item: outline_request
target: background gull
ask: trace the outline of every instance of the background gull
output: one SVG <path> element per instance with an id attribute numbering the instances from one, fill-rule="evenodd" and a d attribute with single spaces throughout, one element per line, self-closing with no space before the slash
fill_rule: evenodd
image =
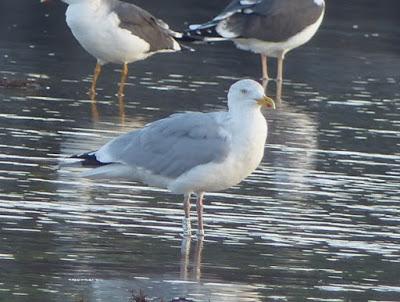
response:
<path id="1" fill-rule="evenodd" d="M 143 182 L 149 185 L 168 189 L 174 193 L 184 195 L 184 205 L 185 217 L 183 221 L 183 229 L 184 235 L 191 235 L 190 216 L 190 198 L 193 193 L 197 195 L 198 235 L 204 235 L 203 222 L 203 196 L 205 192 L 220 191 L 228 188 L 238 183 L 254 171 L 263 158 L 265 141 L 267 136 L 267 123 L 260 110 L 261 106 L 275 107 L 274 101 L 265 96 L 263 86 L 252 80 L 241 80 L 230 87 L 228 94 L 228 111 L 205 113 L 197 112 L 179 113 L 154 122 L 139 130 L 129 132 L 112 140 L 96 151 L 73 156 L 80 159 L 83 166 L 92 166 L 96 168 L 84 172 L 82 176 L 94 179 L 103 178 L 119 178 Z"/>
<path id="2" fill-rule="evenodd" d="M 262 71 L 263 79 L 268 80 L 267 56 L 278 58 L 277 80 L 282 82 L 283 76 L 283 61 L 286 53 L 295 48 L 302 45 L 310 40 L 314 35 L 318 29 L 323 19 L 325 8 L 325 4 L 324 0 L 234 0 L 218 15 L 212 20 L 206 23 L 199 25 L 192 25 L 186 33 L 187 40 L 205 38 L 206 41 L 231 40 L 235 43 L 238 48 L 251 51 L 261 55 Z"/>
<path id="3" fill-rule="evenodd" d="M 118 95 L 123 95 L 124 87 L 128 74 L 128 64 L 137 61 L 145 59 L 154 54 L 162 52 L 173 52 L 181 50 L 181 47 L 175 38 L 179 38 L 180 34 L 170 30 L 167 24 L 156 18 L 144 9 L 132 4 L 116 0 L 61 0 L 68 4 L 66 15 L 66 21 L 74 36 L 86 51 L 96 58 L 97 62 L 90 91 L 91 97 L 95 96 L 96 84 L 100 74 L 102 65 L 109 63 L 123 64 L 120 84 Z M 46 2 L 49 0 L 41 0 L 41 2 Z"/>

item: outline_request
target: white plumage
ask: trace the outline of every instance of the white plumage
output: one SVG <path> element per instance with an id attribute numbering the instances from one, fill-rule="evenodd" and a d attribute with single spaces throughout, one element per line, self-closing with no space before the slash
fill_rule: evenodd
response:
<path id="1" fill-rule="evenodd" d="M 198 196 L 197 201 L 197 208 L 199 220 L 198 233 L 203 235 L 202 208 L 202 199 L 204 192 L 210 192 L 224 190 L 238 183 L 252 173 L 263 159 L 264 147 L 267 136 L 267 123 L 260 110 L 261 106 L 274 107 L 273 101 L 265 96 L 263 86 L 252 80 L 242 80 L 231 86 L 228 95 L 228 111 L 205 113 L 196 112 L 176 114 L 164 119 L 152 123 L 140 130 L 133 131 L 111 140 L 97 151 L 80 155 L 75 157 L 84 159 L 83 164 L 96 162 L 100 166 L 83 174 L 86 178 L 122 178 L 130 180 L 141 181 L 147 184 L 167 189 L 174 193 L 186 195 L 184 205 L 186 215 L 184 223 L 188 235 L 189 205 L 190 195 L 194 193 Z"/>
<path id="2" fill-rule="evenodd" d="M 109 14 L 103 6 L 99 6 L 98 3 L 89 1 L 68 6 L 66 13 L 66 21 L 74 36 L 79 42 L 85 50 L 95 57 L 101 65 L 108 63 L 113 63 L 120 64 L 129 63 L 144 59 L 150 55 L 150 45 L 144 40 L 132 34 L 127 30 L 119 27 L 120 21 L 115 13 Z"/>
<path id="3" fill-rule="evenodd" d="M 124 66 L 121 76 L 121 83 L 119 91 L 119 95 L 123 95 L 124 85 L 127 78 L 128 70 L 128 64 L 145 59 L 156 53 L 163 52 L 173 52 L 181 50 L 179 43 L 174 39 L 179 34 L 170 30 L 167 24 L 156 18 L 146 11 L 135 5 L 117 0 L 61 0 L 69 5 L 66 11 L 66 21 L 74 36 L 86 51 L 97 59 L 97 63 L 90 93 L 94 97 L 95 95 L 96 83 L 101 71 L 101 66 L 108 63 L 123 64 Z"/>

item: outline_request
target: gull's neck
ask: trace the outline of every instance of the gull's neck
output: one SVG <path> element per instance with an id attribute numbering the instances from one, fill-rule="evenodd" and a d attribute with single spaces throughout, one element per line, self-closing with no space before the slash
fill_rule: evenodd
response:
<path id="1" fill-rule="evenodd" d="M 259 116 L 263 117 L 262 113 L 261 112 L 261 107 L 255 104 L 252 106 L 248 104 L 244 103 L 245 104 L 231 104 L 228 100 L 228 111 L 230 116 L 234 119 L 239 121 L 250 118 Z"/>
<path id="2" fill-rule="evenodd" d="M 252 141 L 256 142 L 260 141 L 263 145 L 266 139 L 267 131 L 267 124 L 266 120 L 264 116 L 261 112 L 260 106 L 256 105 L 252 106 L 248 104 L 244 104 L 243 106 L 230 106 L 228 113 L 229 117 L 229 125 L 228 127 L 232 134 L 235 140 L 244 141 Z"/>

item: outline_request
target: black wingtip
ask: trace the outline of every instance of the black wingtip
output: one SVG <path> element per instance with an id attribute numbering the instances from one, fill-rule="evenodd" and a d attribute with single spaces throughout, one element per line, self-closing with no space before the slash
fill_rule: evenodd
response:
<path id="1" fill-rule="evenodd" d="M 189 29 L 184 32 L 184 35 L 189 38 L 191 38 L 195 40 L 207 40 L 207 38 L 223 38 L 217 31 L 217 27 L 218 23 L 211 21 L 211 22 L 200 25 L 193 25 L 189 26 Z"/>
<path id="2" fill-rule="evenodd" d="M 86 152 L 88 153 L 79 154 L 71 156 L 70 158 L 77 159 L 81 159 L 81 165 L 84 166 L 96 167 L 106 165 L 109 163 L 104 163 L 97 160 L 95 153 L 96 152 Z"/>

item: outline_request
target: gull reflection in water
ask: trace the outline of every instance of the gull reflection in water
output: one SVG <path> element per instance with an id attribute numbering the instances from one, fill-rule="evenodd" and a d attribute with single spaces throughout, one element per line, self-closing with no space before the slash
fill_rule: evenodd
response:
<path id="1" fill-rule="evenodd" d="M 190 254 L 191 248 L 191 242 L 192 238 L 187 236 L 182 239 L 181 246 L 180 275 L 181 279 L 185 281 L 191 280 L 200 281 L 201 277 L 202 256 L 204 241 L 204 237 L 198 237 L 195 244 L 195 250 L 193 254 L 192 266 L 190 261 L 191 257 L 190 258 L 191 252 Z"/>
<path id="2" fill-rule="evenodd" d="M 165 272 L 154 273 L 154 269 L 141 272 L 135 272 L 137 266 L 141 266 L 143 262 L 126 264 L 125 270 L 131 268 L 132 272 L 125 276 L 121 271 L 120 278 L 98 278 L 90 280 L 90 284 L 85 290 L 85 295 L 89 301 L 115 301 L 117 297 L 119 301 L 126 297 L 128 292 L 136 294 L 141 291 L 145 295 L 150 298 L 150 301 L 159 301 L 161 298 L 164 301 L 178 301 L 173 297 L 183 297 L 182 301 L 205 301 L 232 302 L 261 302 L 263 300 L 260 290 L 264 290 L 266 286 L 261 284 L 251 284 L 232 282 L 216 275 L 209 277 L 202 276 L 202 262 L 203 240 L 199 239 L 194 243 L 194 239 L 184 238 L 181 243 L 181 258 L 176 271 L 167 269 Z M 175 259 L 168 259 L 169 264 L 175 263 Z M 118 275 L 118 271 L 114 271 L 113 275 Z M 194 251 L 191 251 L 191 247 L 194 247 Z M 145 261 L 151 262 L 151 258 Z M 161 271 L 163 264 L 160 263 Z"/>
<path id="3" fill-rule="evenodd" d="M 125 126 L 126 122 L 125 101 L 125 95 L 123 94 L 119 94 L 117 95 L 119 107 L 119 112 L 120 124 Z M 96 94 L 92 94 L 91 96 L 90 94 L 91 104 L 91 111 L 92 121 L 95 122 L 99 122 L 100 120 L 100 113 L 98 107 L 98 103 L 97 101 Z"/>
<path id="4" fill-rule="evenodd" d="M 271 93 L 268 92 L 268 86 L 270 82 L 276 83 L 275 84 L 275 95 L 274 100 L 275 100 L 277 105 L 279 105 L 281 103 L 282 99 L 283 86 L 283 82 L 281 79 L 280 81 L 268 79 L 262 79 L 262 81 L 261 83 L 267 95 L 271 96 Z"/>

